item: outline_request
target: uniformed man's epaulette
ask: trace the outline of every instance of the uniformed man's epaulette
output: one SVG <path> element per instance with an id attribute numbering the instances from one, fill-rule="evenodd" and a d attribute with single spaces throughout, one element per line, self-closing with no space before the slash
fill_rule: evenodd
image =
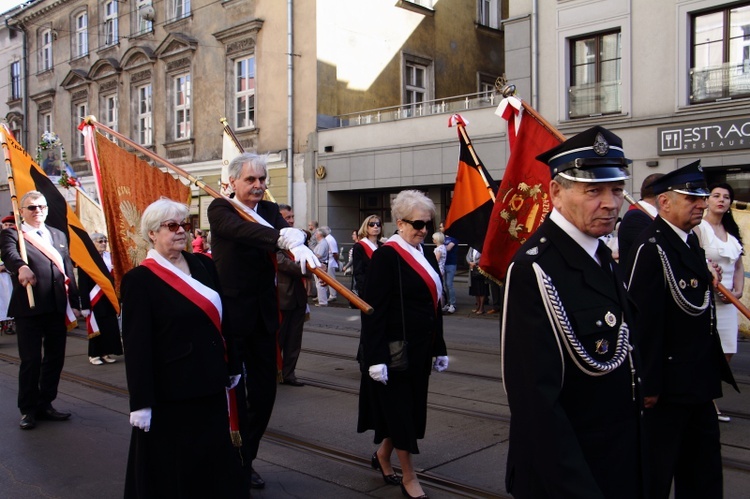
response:
<path id="1" fill-rule="evenodd" d="M 550 247 L 549 240 L 545 235 L 537 239 L 533 238 L 515 255 L 515 259 L 519 261 L 536 261 L 546 249 Z"/>

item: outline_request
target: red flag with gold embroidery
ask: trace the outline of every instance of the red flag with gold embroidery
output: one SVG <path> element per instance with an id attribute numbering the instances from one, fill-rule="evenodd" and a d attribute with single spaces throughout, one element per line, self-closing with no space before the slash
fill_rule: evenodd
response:
<path id="1" fill-rule="evenodd" d="M 504 279 L 511 260 L 520 247 L 544 220 L 552 208 L 549 196 L 550 171 L 547 165 L 536 160 L 536 156 L 560 144 L 561 140 L 529 113 L 524 112 L 519 100 L 513 96 L 507 99 L 516 99 L 514 105 L 501 105 L 502 110 L 499 114 L 508 121 L 510 141 L 510 155 L 492 213 L 480 260 L 480 268 L 485 272 L 499 281 Z"/>

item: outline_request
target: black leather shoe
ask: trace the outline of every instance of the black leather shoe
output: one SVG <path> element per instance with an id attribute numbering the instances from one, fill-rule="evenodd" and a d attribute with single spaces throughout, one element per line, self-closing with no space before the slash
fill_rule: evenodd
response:
<path id="1" fill-rule="evenodd" d="M 406 497 L 413 499 L 429 499 L 429 497 L 427 494 L 423 494 L 419 496 L 411 496 L 408 492 L 402 482 L 401 487 L 402 494 Z"/>
<path id="2" fill-rule="evenodd" d="M 36 427 L 36 420 L 33 414 L 24 414 L 20 422 L 20 428 L 24 430 L 28 430 L 32 429 Z"/>
<path id="3" fill-rule="evenodd" d="M 263 489 L 265 486 L 265 481 L 261 477 L 255 470 L 251 468 L 250 479 L 250 487 L 253 489 Z"/>
<path id="4" fill-rule="evenodd" d="M 65 412 L 61 412 L 56 410 L 51 406 L 46 409 L 39 409 L 36 414 L 36 418 L 40 420 L 59 421 L 63 421 L 67 420 L 71 417 L 71 413 Z"/>
<path id="5" fill-rule="evenodd" d="M 382 476 L 385 483 L 389 485 L 394 485 L 396 486 L 401 485 L 401 478 L 395 473 L 389 474 L 391 475 L 386 475 L 383 471 L 376 451 L 371 458 L 371 465 L 374 470 L 380 471 Z"/>
<path id="6" fill-rule="evenodd" d="M 293 380 L 285 380 L 284 379 L 283 384 L 292 386 L 296 387 L 300 387 L 305 386 L 304 383 L 301 382 L 295 379 Z"/>

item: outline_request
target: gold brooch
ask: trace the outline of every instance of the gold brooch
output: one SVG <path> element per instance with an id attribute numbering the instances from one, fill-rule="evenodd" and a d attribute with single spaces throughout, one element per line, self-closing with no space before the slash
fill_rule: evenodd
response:
<path id="1" fill-rule="evenodd" d="M 608 311 L 605 315 L 604 319 L 606 324 L 610 327 L 612 327 L 616 324 L 617 320 L 615 315 L 612 312 Z"/>

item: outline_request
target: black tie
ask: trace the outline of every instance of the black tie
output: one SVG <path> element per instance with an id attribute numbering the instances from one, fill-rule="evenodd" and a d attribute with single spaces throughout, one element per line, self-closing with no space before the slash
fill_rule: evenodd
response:
<path id="1" fill-rule="evenodd" d="M 689 247 L 691 248 L 693 252 L 699 255 L 700 255 L 701 251 L 699 241 L 697 236 L 694 232 L 690 232 L 687 238 L 687 242 Z"/>
<path id="2" fill-rule="evenodd" d="M 596 253 L 602 268 L 608 276 L 612 277 L 612 272 L 611 263 L 612 265 L 611 251 L 606 245 L 603 241 L 599 240 L 597 249 Z"/>

